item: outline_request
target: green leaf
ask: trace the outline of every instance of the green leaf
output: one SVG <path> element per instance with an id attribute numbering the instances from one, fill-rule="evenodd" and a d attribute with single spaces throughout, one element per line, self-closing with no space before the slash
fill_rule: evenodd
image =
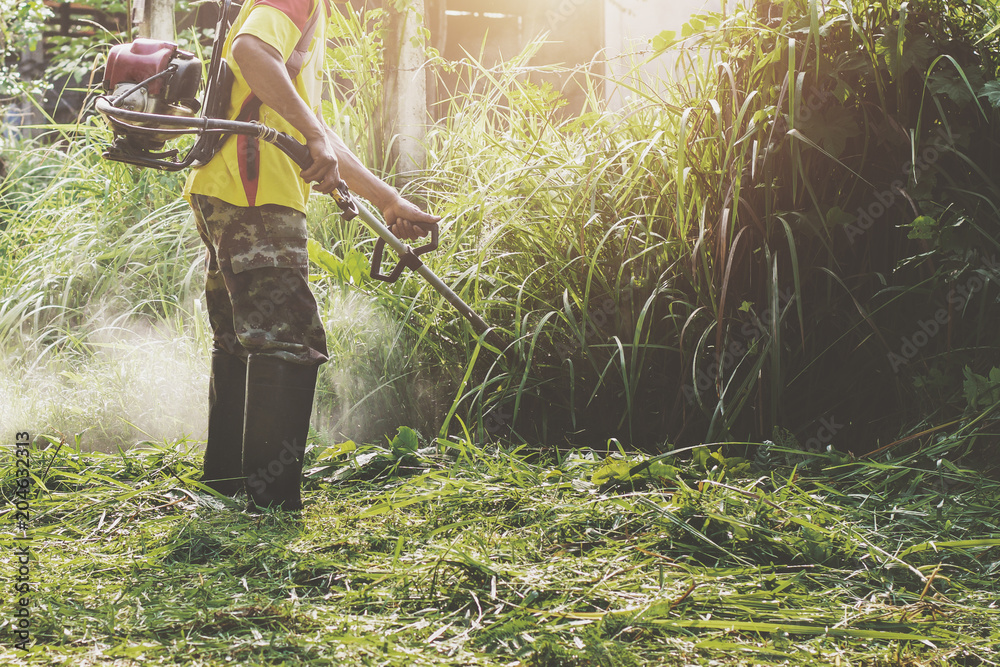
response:
<path id="1" fill-rule="evenodd" d="M 935 72 L 929 77 L 927 85 L 931 92 L 940 95 L 945 95 L 952 99 L 956 104 L 963 105 L 970 103 L 974 101 L 973 91 L 967 83 L 957 74 L 949 70 Z"/>
<path id="2" fill-rule="evenodd" d="M 650 41 L 653 48 L 656 52 L 661 52 L 666 50 L 677 42 L 675 31 L 666 30 L 653 37 Z"/>
<path id="3" fill-rule="evenodd" d="M 689 37 L 694 35 L 703 31 L 705 27 L 704 21 L 696 17 L 683 25 L 681 33 L 683 38 Z"/>
<path id="4" fill-rule="evenodd" d="M 969 408 L 974 410 L 989 407 L 1000 402 L 1000 369 L 994 367 L 990 372 L 988 378 L 973 372 L 967 365 L 964 369 L 965 379 L 963 385 L 965 397 Z"/>
<path id="5" fill-rule="evenodd" d="M 755 126 L 764 123 L 770 122 L 774 118 L 776 111 L 776 106 L 769 106 L 755 112 L 752 117 L 751 124 Z"/>
<path id="6" fill-rule="evenodd" d="M 899 557 L 903 558 L 911 554 L 928 550 L 932 550 L 936 552 L 942 549 L 948 549 L 953 548 L 960 549 L 980 547 L 985 547 L 987 548 L 1000 546 L 1000 539 L 990 538 L 976 539 L 945 541 L 932 541 L 914 545 L 900 552 Z"/>
<path id="7" fill-rule="evenodd" d="M 856 216 L 846 212 L 838 206 L 833 206 L 827 213 L 825 223 L 828 228 L 837 228 L 851 224 L 856 221 Z"/>
<path id="8" fill-rule="evenodd" d="M 350 440 L 331 446 L 322 451 L 317 458 L 317 460 L 322 460 L 331 459 L 341 455 L 351 453 L 357 450 L 357 447 L 354 441 Z"/>
<path id="9" fill-rule="evenodd" d="M 117 657 L 132 658 L 137 658 L 148 652 L 154 652 L 161 647 L 157 644 L 133 644 L 123 643 L 108 650 L 105 655 Z"/>
<path id="10" fill-rule="evenodd" d="M 403 426 L 398 428 L 397 433 L 391 442 L 392 455 L 397 458 L 402 458 L 403 456 L 415 454 L 419 446 L 419 440 L 417 432 L 409 427 Z"/>
<path id="11" fill-rule="evenodd" d="M 313 239 L 309 239 L 307 243 L 307 247 L 309 258 L 314 264 L 326 272 L 338 282 L 343 284 L 350 283 L 350 275 L 342 260 L 332 253 L 329 252 Z"/>
<path id="12" fill-rule="evenodd" d="M 843 153 L 847 140 L 861 135 L 861 131 L 852 112 L 838 103 L 833 102 L 815 109 L 805 109 L 800 117 L 796 119 L 796 124 L 802 133 L 819 145 L 833 157 L 838 157 Z"/>
<path id="13" fill-rule="evenodd" d="M 969 408 L 973 410 L 992 406 L 1000 401 L 1000 369 L 995 368 L 991 370 L 988 378 L 973 372 L 967 365 L 964 369 L 965 380 L 963 384 L 964 393 Z"/>
<path id="14" fill-rule="evenodd" d="M 307 241 L 307 248 L 310 260 L 317 266 L 328 274 L 337 282 L 343 285 L 351 284 L 360 285 L 368 279 L 368 259 L 363 253 L 354 249 L 349 250 L 343 259 L 328 251 L 312 238 Z"/>
<path id="15" fill-rule="evenodd" d="M 609 482 L 618 481 L 625 481 L 630 479 L 630 473 L 633 463 L 627 460 L 619 459 L 612 459 L 592 474 L 591 481 L 595 486 L 600 486 Z"/>
<path id="16" fill-rule="evenodd" d="M 933 238 L 933 234 L 937 227 L 937 222 L 933 217 L 922 215 L 914 219 L 908 226 L 911 228 L 907 236 L 910 239 L 922 239 L 929 240 Z"/>
<path id="17" fill-rule="evenodd" d="M 680 469 L 674 466 L 662 463 L 663 462 L 655 461 L 646 469 L 651 477 L 659 479 L 667 479 L 675 481 L 679 479 Z"/>
<path id="18" fill-rule="evenodd" d="M 350 278 L 352 284 L 359 285 L 366 281 L 369 275 L 368 270 L 368 259 L 364 254 L 357 250 L 351 249 L 343 260 L 343 264 Z"/>
<path id="19" fill-rule="evenodd" d="M 981 381 L 986 379 L 972 372 L 970 368 L 966 365 L 964 372 L 965 379 L 963 383 L 964 394 L 968 405 L 974 408 L 977 403 L 982 384 Z"/>
<path id="20" fill-rule="evenodd" d="M 926 71 L 928 65 L 938 52 L 936 45 L 928 38 L 922 35 L 905 34 L 901 55 L 897 49 L 898 39 L 898 25 L 887 28 L 884 36 L 879 39 L 876 45 L 876 53 L 883 57 L 886 64 L 892 72 L 896 72 L 899 66 L 899 73 L 904 73 L 915 67 L 920 71 Z"/>
<path id="21" fill-rule="evenodd" d="M 985 83 L 978 94 L 978 97 L 984 97 L 991 106 L 995 108 L 1000 108 L 1000 80 L 995 80 Z"/>

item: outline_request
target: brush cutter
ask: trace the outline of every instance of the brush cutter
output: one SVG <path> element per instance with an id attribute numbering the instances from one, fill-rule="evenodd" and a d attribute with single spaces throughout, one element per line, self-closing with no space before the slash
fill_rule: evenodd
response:
<path id="1" fill-rule="evenodd" d="M 253 121 L 245 122 L 224 119 L 232 83 L 232 74 L 221 56 L 221 47 L 228 31 L 231 0 L 222 0 L 215 44 L 209 65 L 204 105 L 197 98 L 202 82 L 202 64 L 194 54 L 180 49 L 174 43 L 148 39 L 140 39 L 113 47 L 109 54 L 103 82 L 104 94 L 96 98 L 95 107 L 107 120 L 115 134 L 114 140 L 103 154 L 105 158 L 144 167 L 170 171 L 206 164 L 215 154 L 228 135 L 248 135 L 272 143 L 292 158 L 301 168 L 306 169 L 313 162 L 306 146 L 287 134 Z M 343 186 L 332 194 L 347 221 L 359 216 L 378 236 L 372 259 L 371 278 L 390 283 L 395 282 L 406 268 L 416 271 L 470 322 L 479 335 L 487 334 L 495 344 L 500 341 L 481 317 L 423 263 L 419 257 L 438 248 L 439 229 L 436 223 L 430 226 L 431 238 L 428 244 L 413 249 L 398 238 Z M 177 135 L 197 134 L 199 138 L 183 158 L 176 149 L 165 150 L 165 143 Z M 386 244 L 400 257 L 397 265 L 387 274 L 382 273 L 381 266 Z"/>

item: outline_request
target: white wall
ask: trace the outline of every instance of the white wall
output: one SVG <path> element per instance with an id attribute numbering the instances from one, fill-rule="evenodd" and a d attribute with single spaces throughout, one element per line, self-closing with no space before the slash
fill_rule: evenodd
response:
<path id="1" fill-rule="evenodd" d="M 722 0 L 605 0 L 605 40 L 608 63 L 608 75 L 621 79 L 632 69 L 634 64 L 649 59 L 651 47 L 648 41 L 665 30 L 680 32 L 681 28 L 694 13 L 701 11 L 719 11 L 723 8 Z M 661 56 L 642 68 L 643 78 L 659 88 L 672 76 L 673 58 Z M 606 95 L 610 105 L 615 108 L 620 107 L 630 92 L 613 86 L 607 86 Z"/>

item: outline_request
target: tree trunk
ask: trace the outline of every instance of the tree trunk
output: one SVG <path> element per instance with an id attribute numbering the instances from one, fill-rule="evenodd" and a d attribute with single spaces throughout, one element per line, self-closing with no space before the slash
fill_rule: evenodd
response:
<path id="1" fill-rule="evenodd" d="M 176 41 L 175 31 L 174 0 L 136 0 L 133 10 L 133 23 L 138 24 L 138 36 L 158 40 L 172 42 Z"/>
<path id="2" fill-rule="evenodd" d="M 426 132 L 427 116 L 427 73 L 425 67 L 424 36 L 422 32 L 425 8 L 425 0 L 410 0 L 402 11 L 396 11 L 391 5 L 387 7 L 389 22 L 385 45 L 385 78 L 382 125 L 383 130 L 382 143 L 391 163 L 395 163 L 397 177 L 404 180 L 425 166 L 425 151 L 422 143 Z"/>

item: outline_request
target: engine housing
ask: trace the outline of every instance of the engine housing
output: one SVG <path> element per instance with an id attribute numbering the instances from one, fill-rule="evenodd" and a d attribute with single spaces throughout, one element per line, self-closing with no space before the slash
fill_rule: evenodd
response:
<path id="1" fill-rule="evenodd" d="M 202 82 L 202 64 L 193 53 L 181 49 L 171 42 L 140 38 L 130 43 L 117 45 L 109 53 L 103 81 L 103 88 L 115 101 L 115 106 L 132 111 L 150 114 L 191 117 L 195 117 L 201 106 L 197 98 Z M 157 131 L 155 119 L 135 126 L 128 126 L 113 123 L 116 134 L 124 135 L 135 147 L 147 150 L 159 150 L 171 135 Z"/>

